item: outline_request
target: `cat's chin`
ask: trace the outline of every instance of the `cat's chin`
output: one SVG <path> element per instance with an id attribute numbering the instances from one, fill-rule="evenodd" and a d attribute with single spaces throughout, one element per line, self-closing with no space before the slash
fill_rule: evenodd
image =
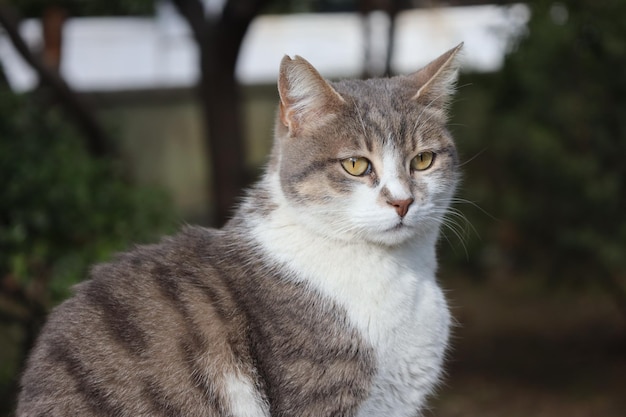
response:
<path id="1" fill-rule="evenodd" d="M 401 222 L 400 222 L 395 225 L 381 230 L 379 229 L 367 234 L 367 240 L 374 244 L 392 247 L 401 245 L 413 240 L 417 237 L 418 234 L 416 229 Z"/>
<path id="2" fill-rule="evenodd" d="M 329 239 L 344 244 L 372 245 L 390 247 L 395 247 L 416 239 L 419 233 L 416 228 L 405 224 L 401 222 L 384 227 L 379 224 L 374 227 L 362 227 L 352 228 L 339 233 L 337 229 L 330 228 L 326 225 L 321 223 L 302 221 L 301 225 L 305 227 L 308 231 L 325 239 Z"/>

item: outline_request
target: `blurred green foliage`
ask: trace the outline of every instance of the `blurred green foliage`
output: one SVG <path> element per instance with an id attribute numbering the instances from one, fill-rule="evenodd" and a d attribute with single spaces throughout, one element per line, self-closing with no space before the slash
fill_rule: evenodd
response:
<path id="1" fill-rule="evenodd" d="M 551 281 L 589 283 L 607 275 L 619 280 L 626 275 L 626 167 L 623 159 L 626 152 L 626 3 L 620 0 L 575 0 L 564 3 L 540 0 L 530 3 L 532 14 L 527 33 L 515 45 L 507 57 L 502 71 L 493 75 L 465 75 L 461 81 L 463 100 L 456 103 L 456 137 L 464 157 L 471 160 L 464 167 L 467 180 L 463 197 L 478 204 L 496 218 L 491 218 L 475 210 L 465 210 L 476 228 L 487 231 L 484 241 L 493 242 L 481 256 L 469 256 L 505 272 L 514 270 L 547 277 Z M 470 239 L 470 250 L 479 249 Z"/>
<path id="2" fill-rule="evenodd" d="M 67 295 L 67 287 L 84 277 L 86 265 L 105 258 L 113 251 L 121 249 L 129 243 L 153 238 L 172 225 L 171 207 L 165 195 L 155 190 L 143 189 L 130 185 L 122 177 L 110 160 L 96 160 L 86 153 L 79 138 L 69 126 L 61 120 L 58 112 L 31 105 L 28 99 L 6 92 L 0 93 L 0 169 L 0 270 L 5 280 L 7 274 L 21 286 L 30 286 L 33 280 L 44 275 L 50 286 L 52 300 L 57 300 Z"/>
<path id="3" fill-rule="evenodd" d="M 85 278 L 89 264 L 107 259 L 114 252 L 126 248 L 129 244 L 154 240 L 161 234 L 171 232 L 175 224 L 172 207 L 166 195 L 160 191 L 134 186 L 124 179 L 112 160 L 95 159 L 86 153 L 80 138 L 54 109 L 36 105 L 34 96 L 19 96 L 0 86 L 0 333 L 3 342 L 0 357 L 0 408 L 9 407 L 10 392 L 14 389 L 15 374 L 47 311 L 69 294 L 69 288 Z"/>

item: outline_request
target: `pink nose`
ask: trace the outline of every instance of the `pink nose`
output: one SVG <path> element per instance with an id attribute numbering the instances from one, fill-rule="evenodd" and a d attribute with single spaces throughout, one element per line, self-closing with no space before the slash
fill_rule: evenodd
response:
<path id="1" fill-rule="evenodd" d="M 409 199 L 397 200 L 388 200 L 387 203 L 392 206 L 393 206 L 396 211 L 400 217 L 404 217 L 407 213 L 409 209 L 409 207 L 415 199 L 411 198 L 407 198 Z"/>

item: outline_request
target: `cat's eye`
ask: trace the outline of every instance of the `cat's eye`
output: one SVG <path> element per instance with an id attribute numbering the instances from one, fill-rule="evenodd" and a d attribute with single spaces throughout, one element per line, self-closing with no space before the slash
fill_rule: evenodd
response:
<path id="1" fill-rule="evenodd" d="M 363 157 L 350 157 L 340 161 L 342 166 L 347 173 L 354 176 L 359 176 L 367 174 L 371 171 L 371 164 L 369 160 Z"/>
<path id="2" fill-rule="evenodd" d="M 434 153 L 429 151 L 425 151 L 420 153 L 411 160 L 410 165 L 411 169 L 415 171 L 423 171 L 431 167 L 434 161 L 435 157 Z"/>

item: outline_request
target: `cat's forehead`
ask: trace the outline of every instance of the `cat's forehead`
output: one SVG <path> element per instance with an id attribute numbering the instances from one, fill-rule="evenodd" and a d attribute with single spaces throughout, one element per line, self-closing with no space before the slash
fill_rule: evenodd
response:
<path id="1" fill-rule="evenodd" d="M 413 95 L 415 95 L 415 91 L 411 91 L 410 87 L 403 83 L 401 77 L 395 77 L 391 78 L 378 78 L 363 80 L 343 80 L 331 83 L 332 85 L 340 95 L 351 101 L 361 103 L 378 103 L 390 102 L 398 100 L 407 101 Z"/>
<path id="2" fill-rule="evenodd" d="M 408 85 L 402 77 L 362 80 L 348 80 L 331 83 L 334 89 L 343 97 L 350 109 L 350 123 L 345 119 L 341 120 L 342 124 L 350 130 L 351 144 L 367 145 L 368 149 L 384 147 L 389 145 L 407 150 L 412 150 L 423 146 L 436 147 L 443 145 L 447 146 L 450 141 L 445 126 L 445 118 L 437 111 L 432 111 L 425 105 L 414 99 L 415 93 L 414 86 Z"/>
<path id="3" fill-rule="evenodd" d="M 333 88 L 343 97 L 349 109 L 358 116 L 359 121 L 372 122 L 384 128 L 394 129 L 400 125 L 421 119 L 428 122 L 429 128 L 438 125 L 444 125 L 446 121 L 444 112 L 437 108 L 432 107 L 415 98 L 418 89 L 403 76 L 398 76 L 390 78 L 383 78 L 363 80 L 348 80 L 332 83 Z M 431 117 L 431 112 L 436 113 Z"/>

